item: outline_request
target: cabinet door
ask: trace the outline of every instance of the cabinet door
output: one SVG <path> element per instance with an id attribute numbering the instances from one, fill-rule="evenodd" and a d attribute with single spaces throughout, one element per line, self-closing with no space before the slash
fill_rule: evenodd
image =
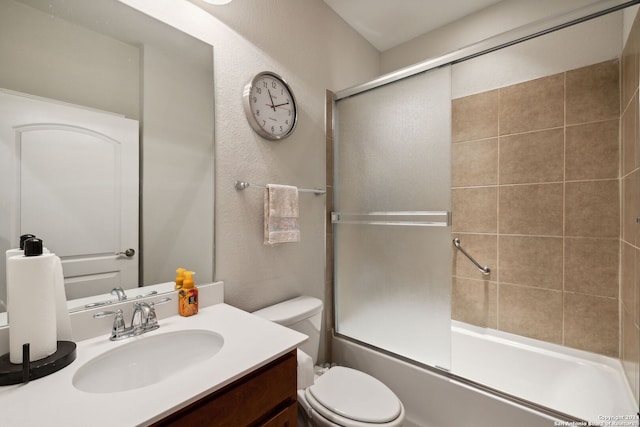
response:
<path id="1" fill-rule="evenodd" d="M 294 350 L 275 361 L 253 372 L 222 389 L 184 408 L 152 425 L 154 427 L 216 427 L 267 426 L 295 427 L 297 412 L 297 360 L 296 351 Z"/>
<path id="2" fill-rule="evenodd" d="M 297 405 L 298 404 L 294 403 L 289 406 L 261 425 L 263 427 L 297 427 Z"/>

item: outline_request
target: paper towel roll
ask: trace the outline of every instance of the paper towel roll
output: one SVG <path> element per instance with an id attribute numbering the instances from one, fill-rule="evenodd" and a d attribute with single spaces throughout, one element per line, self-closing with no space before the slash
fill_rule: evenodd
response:
<path id="1" fill-rule="evenodd" d="M 54 353 L 57 348 L 57 326 L 56 322 L 55 287 L 56 256 L 50 253 L 37 256 L 14 256 L 7 259 L 7 282 L 10 350 L 10 362 L 15 364 L 22 363 L 22 346 L 26 343 L 30 343 L 30 361 L 42 359 Z"/>
<path id="2" fill-rule="evenodd" d="M 301 350 L 297 349 L 297 389 L 305 389 L 310 386 L 314 384 L 314 370 L 313 359 L 308 355 Z"/>
<path id="3" fill-rule="evenodd" d="M 57 337 L 57 341 L 72 341 L 72 332 L 70 318 L 66 298 L 62 263 L 59 257 L 55 256 L 54 286 L 56 313 Z"/>
<path id="4" fill-rule="evenodd" d="M 20 256 L 24 255 L 24 250 L 19 248 L 15 248 L 6 251 L 6 261 L 11 257 L 16 256 Z M 5 294 L 5 301 L 0 300 L 0 309 L 4 306 L 4 310 L 7 311 L 7 319 L 8 317 L 8 312 L 7 308 L 8 304 L 8 295 Z M 47 248 L 43 248 L 43 253 L 49 253 L 49 250 Z M 7 278 L 6 269 L 5 267 L 5 285 L 8 281 Z M 7 265 L 5 260 L 5 266 Z M 4 292 L 7 292 L 6 288 Z"/>

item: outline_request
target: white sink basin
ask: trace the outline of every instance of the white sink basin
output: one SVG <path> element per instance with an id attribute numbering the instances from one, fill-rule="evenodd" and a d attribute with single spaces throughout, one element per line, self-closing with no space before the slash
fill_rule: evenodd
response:
<path id="1" fill-rule="evenodd" d="M 206 330 L 193 329 L 164 333 L 152 333 L 133 338 L 125 344 L 102 354 L 92 359 L 79 368 L 72 379 L 75 388 L 90 393 L 112 393 L 135 389 L 157 383 L 215 355 L 224 346 L 224 339 L 220 334 Z"/>

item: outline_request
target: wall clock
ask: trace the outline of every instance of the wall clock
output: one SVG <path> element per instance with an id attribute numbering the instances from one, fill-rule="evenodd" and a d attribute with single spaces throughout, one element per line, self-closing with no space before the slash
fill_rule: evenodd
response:
<path id="1" fill-rule="evenodd" d="M 260 72 L 254 76 L 244 89 L 243 96 L 243 103 L 248 122 L 259 135 L 270 140 L 279 140 L 291 135 L 295 128 L 298 116 L 297 106 L 293 92 L 284 79 L 274 72 Z"/>

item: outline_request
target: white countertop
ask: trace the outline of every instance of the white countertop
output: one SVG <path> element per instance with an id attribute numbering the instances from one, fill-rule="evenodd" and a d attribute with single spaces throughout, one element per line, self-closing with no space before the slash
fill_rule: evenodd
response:
<path id="1" fill-rule="evenodd" d="M 104 426 L 108 427 L 143 426 L 148 425 L 213 392 L 287 353 L 306 340 L 307 336 L 222 303 L 200 309 L 197 315 L 189 317 L 174 316 L 159 320 L 160 328 L 140 336 L 116 342 L 108 340 L 109 333 L 77 343 L 77 358 L 71 365 L 55 373 L 24 385 L 0 386 L 0 426 L 25 427 L 37 426 L 68 427 Z M 106 351 L 136 340 L 143 340 L 150 336 L 182 329 L 207 329 L 222 334 L 225 343 L 220 351 L 210 359 L 190 367 L 156 384 L 124 392 L 99 394 L 80 391 L 72 385 L 72 378 L 79 368 L 94 357 Z"/>

